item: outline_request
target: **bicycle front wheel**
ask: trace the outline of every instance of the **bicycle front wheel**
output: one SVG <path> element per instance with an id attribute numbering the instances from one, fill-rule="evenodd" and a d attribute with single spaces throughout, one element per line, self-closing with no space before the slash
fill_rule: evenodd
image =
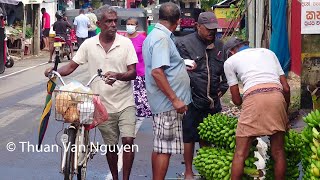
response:
<path id="1" fill-rule="evenodd" d="M 85 148 L 83 152 L 81 152 L 81 156 L 80 154 L 82 161 L 83 159 L 83 165 L 82 163 L 79 167 L 78 165 L 78 171 L 77 180 L 85 180 L 86 178 L 87 165 L 88 159 L 87 155 L 91 152 L 88 151 L 90 151 L 89 146 L 89 132 L 90 131 L 86 130 L 84 132 L 84 144 L 86 148 Z"/>
<path id="2" fill-rule="evenodd" d="M 64 180 L 71 180 L 73 179 L 74 169 L 74 165 L 73 167 L 74 161 L 74 157 L 75 159 L 74 152 L 72 152 L 72 148 L 75 144 L 76 133 L 76 129 L 70 128 L 67 131 L 68 138 L 67 147 L 69 144 L 69 147 L 66 156 L 66 162 L 64 170 Z"/>

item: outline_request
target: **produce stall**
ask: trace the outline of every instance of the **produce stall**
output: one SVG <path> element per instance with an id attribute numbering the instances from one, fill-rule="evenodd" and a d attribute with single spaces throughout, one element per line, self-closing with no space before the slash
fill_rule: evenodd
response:
<path id="1" fill-rule="evenodd" d="M 15 41 L 16 46 L 21 46 L 18 48 L 16 48 L 16 51 L 20 51 L 23 52 L 24 50 L 22 44 L 24 44 L 24 31 L 23 31 L 20 33 L 13 33 L 7 30 L 12 28 L 5 26 L 5 33 L 6 39 L 10 38 L 9 42 L 14 41 Z M 22 0 L 0 0 L 1 5 L 2 4 L 14 6 L 15 7 L 11 9 L 14 9 L 14 11 L 19 12 L 23 12 L 23 17 L 25 14 L 25 10 L 24 5 L 20 6 L 16 6 L 20 4 L 20 5 L 22 4 Z M 8 19 L 6 25 L 7 25 L 9 21 L 11 25 L 12 20 L 11 19 L 15 20 L 16 18 L 14 14 L 14 13 L 12 14 L 13 11 L 12 12 L 9 7 L 8 9 L 6 9 L 4 10 L 9 12 L 4 12 L 4 13 Z M 26 20 L 24 16 L 23 18 L 23 22 L 27 21 Z M 23 58 L 23 53 L 21 53 L 21 58 Z M 9 52 L 11 52 L 12 51 L 9 47 Z M 23 29 L 22 27 L 21 29 Z M 16 9 L 15 8 L 18 8 Z M 19 9 L 20 8 L 22 9 Z M 7 47 L 7 44 L 6 45 Z"/>
<path id="2" fill-rule="evenodd" d="M 233 113 L 228 113 L 226 114 L 220 114 L 210 115 L 203 120 L 203 122 L 198 126 L 200 138 L 212 144 L 212 146 L 200 148 L 197 152 L 194 162 L 195 167 L 202 177 L 206 179 L 222 179 L 229 180 L 231 175 L 231 166 L 235 149 L 235 132 L 238 120 Z M 291 128 L 285 135 L 285 148 L 287 168 L 286 171 L 286 179 L 294 180 L 301 179 L 311 180 L 314 179 L 320 179 L 320 110 L 313 110 L 302 119 L 307 124 L 302 131 L 298 132 Z M 271 180 L 275 179 L 274 174 L 274 162 L 271 157 L 270 142 L 268 138 L 264 137 L 262 138 L 257 138 L 253 141 L 249 156 L 245 162 L 244 175 L 244 179 L 260 179 Z"/>
<path id="3" fill-rule="evenodd" d="M 18 52 L 23 51 L 24 55 L 26 55 L 30 54 L 30 48 L 32 40 L 33 34 L 32 29 L 30 25 L 27 25 L 25 34 L 25 38 L 23 38 L 23 29 L 20 23 L 12 27 L 8 26 L 5 27 L 6 31 L 7 43 L 9 49 L 8 49 L 10 53 Z M 22 47 L 22 43 L 24 40 L 24 48 Z"/>

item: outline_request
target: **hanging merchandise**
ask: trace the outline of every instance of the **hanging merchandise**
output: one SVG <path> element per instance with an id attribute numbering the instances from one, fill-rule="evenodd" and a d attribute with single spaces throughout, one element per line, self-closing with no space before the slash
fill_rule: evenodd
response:
<path id="1" fill-rule="evenodd" d="M 276 55 L 279 60 L 280 63 L 283 70 L 286 74 L 289 72 L 290 64 L 290 56 L 289 47 L 288 32 L 286 24 L 287 20 L 287 0 L 279 0 L 275 1 L 271 1 L 271 18 L 272 26 L 271 39 L 270 50 L 272 50 Z"/>

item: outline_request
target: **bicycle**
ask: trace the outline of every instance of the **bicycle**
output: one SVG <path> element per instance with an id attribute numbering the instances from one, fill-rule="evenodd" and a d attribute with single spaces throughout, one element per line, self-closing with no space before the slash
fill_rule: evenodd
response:
<path id="1" fill-rule="evenodd" d="M 84 180 L 86 177 L 87 164 L 90 157 L 91 160 L 96 153 L 97 147 L 91 148 L 89 130 L 86 129 L 87 126 L 93 122 L 95 111 L 95 107 L 93 103 L 92 104 L 93 99 L 100 95 L 96 94 L 70 91 L 54 90 L 54 109 L 55 119 L 58 121 L 62 121 L 63 123 L 69 123 L 68 127 L 64 128 L 64 124 L 62 130 L 57 133 L 57 136 L 63 129 L 64 131 L 60 138 L 63 146 L 61 153 L 61 169 L 60 173 L 64 173 L 64 180 L 71 180 L 76 173 L 78 180 Z M 99 77 L 104 81 L 104 77 L 102 74 L 102 70 L 98 69 L 97 73 L 92 77 L 86 85 L 87 88 L 92 83 L 95 78 Z M 61 82 L 64 86 L 66 85 L 64 81 L 59 73 L 55 71 L 51 71 L 49 77 L 56 76 Z"/>

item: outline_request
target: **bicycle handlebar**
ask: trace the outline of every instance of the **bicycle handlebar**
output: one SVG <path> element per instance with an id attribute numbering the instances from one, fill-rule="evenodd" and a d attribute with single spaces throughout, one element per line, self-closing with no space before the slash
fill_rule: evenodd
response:
<path id="1" fill-rule="evenodd" d="M 57 76 L 60 81 L 63 85 L 64 87 L 66 84 L 63 79 L 62 77 L 57 71 L 53 70 L 49 73 L 48 77 L 55 76 Z M 88 88 L 89 86 L 93 81 L 97 76 L 98 78 L 98 76 L 102 78 L 103 77 L 102 72 L 102 70 L 100 69 L 98 69 L 97 72 L 98 73 L 91 77 L 91 78 L 87 84 L 86 85 Z"/>

